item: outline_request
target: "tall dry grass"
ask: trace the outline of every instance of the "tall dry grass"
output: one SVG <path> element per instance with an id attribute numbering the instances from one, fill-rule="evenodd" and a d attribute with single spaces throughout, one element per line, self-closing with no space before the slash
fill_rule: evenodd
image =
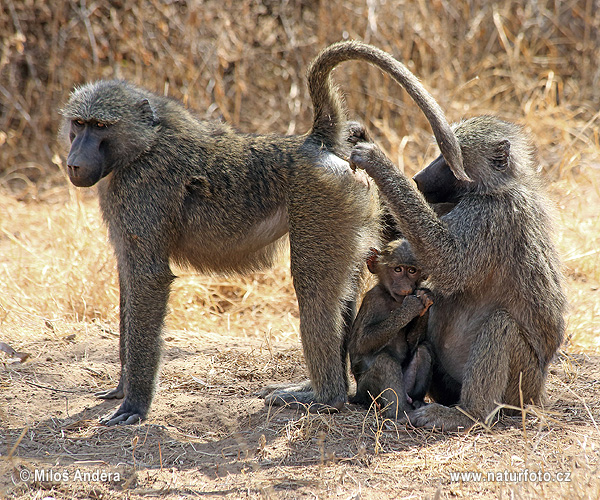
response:
<path id="1" fill-rule="evenodd" d="M 81 0 L 29 1 L 4 0 L 0 10 L 0 335 L 19 337 L 21 332 L 42 330 L 68 334 L 73 324 L 105 323 L 114 327 L 119 319 L 115 265 L 91 190 L 69 188 L 60 168 L 64 151 L 56 136 L 60 118 L 56 112 L 74 85 L 97 78 L 124 78 L 179 99 L 205 118 L 223 118 L 245 131 L 301 133 L 308 129 L 312 114 L 305 81 L 306 66 L 322 47 L 344 38 L 361 38 L 401 58 L 425 83 L 453 121 L 479 113 L 496 113 L 525 125 L 539 145 L 541 166 L 556 204 L 556 237 L 564 259 L 572 308 L 569 321 L 570 342 L 579 347 L 597 348 L 599 330 L 600 234 L 599 136 L 600 10 L 593 0 L 480 2 L 436 0 L 428 2 L 402 0 L 387 2 L 348 0 L 340 2 L 213 1 L 169 2 L 124 0 L 108 3 Z M 170 328 L 226 332 L 236 335 L 295 336 L 298 321 L 293 290 L 285 260 L 273 270 L 241 278 L 207 278 L 179 272 L 171 302 Z M 407 173 L 413 173 L 436 153 L 425 118 L 401 89 L 378 71 L 363 64 L 347 63 L 335 71 L 335 78 L 345 93 L 350 115 L 364 121 L 391 158 Z"/>
<path id="2" fill-rule="evenodd" d="M 155 0 L 124 0 L 108 3 L 81 0 L 31 1 L 4 0 L 0 9 L 0 144 L 0 172 L 10 175 L 16 170 L 37 182 L 57 168 L 52 156 L 61 150 L 56 140 L 58 109 L 73 85 L 97 78 L 125 78 L 180 99 L 207 118 L 223 118 L 250 131 L 305 132 L 311 113 L 304 74 L 308 63 L 326 44 L 345 38 L 359 38 L 389 51 L 402 60 L 432 89 L 453 121 L 476 112 L 501 110 L 504 117 L 517 119 L 558 107 L 560 121 L 570 114 L 585 124 L 598 112 L 600 64 L 600 11 L 594 0 L 551 0 L 483 2 L 436 0 L 430 2 L 399 0 L 385 2 L 352 0 L 336 2 L 221 1 L 159 2 Z M 350 111 L 370 123 L 396 156 L 404 144 L 401 140 L 406 135 L 411 160 L 423 154 L 423 142 L 430 134 L 424 118 L 404 92 L 377 71 L 352 62 L 339 70 L 337 80 L 345 85 Z M 539 137 L 543 144 L 562 138 L 548 125 Z M 567 145 L 578 133 L 567 136 Z"/>

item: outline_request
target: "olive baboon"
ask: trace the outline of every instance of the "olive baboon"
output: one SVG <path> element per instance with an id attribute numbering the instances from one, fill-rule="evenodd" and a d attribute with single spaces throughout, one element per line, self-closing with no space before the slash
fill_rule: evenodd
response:
<path id="1" fill-rule="evenodd" d="M 474 419 L 485 420 L 500 403 L 518 406 L 522 403 L 539 402 L 543 395 L 548 365 L 563 340 L 565 326 L 563 317 L 566 305 L 558 256 L 549 236 L 549 218 L 545 201 L 537 178 L 534 149 L 529 139 L 520 127 L 491 116 L 480 116 L 460 123 L 453 128 L 462 151 L 465 171 L 472 181 L 458 180 L 441 156 L 414 177 L 420 193 L 394 166 L 376 146 L 370 143 L 358 143 L 351 155 L 351 163 L 365 170 L 375 181 L 422 265 L 435 293 L 435 302 L 429 311 L 428 337 L 436 357 L 429 395 L 440 404 L 431 404 L 415 410 L 409 417 L 414 425 L 452 430 L 471 426 Z M 427 202 L 449 202 L 457 205 L 445 215 L 438 218 Z M 457 404 L 459 408 L 443 406 Z"/>
<path id="2" fill-rule="evenodd" d="M 300 308 L 302 339 L 313 391 L 303 393 L 304 399 L 339 408 L 347 401 L 347 382 L 342 347 L 343 329 L 351 327 L 358 275 L 370 246 L 377 243 L 378 202 L 375 191 L 358 181 L 346 162 L 333 154 L 348 156 L 344 111 L 337 95 L 327 87 L 320 90 L 326 95 L 312 94 L 326 120 L 317 113 L 312 133 L 300 136 L 261 136 L 238 133 L 226 124 L 199 120 L 176 101 L 161 97 L 122 81 L 99 81 L 75 89 L 63 110 L 71 144 L 67 160 L 69 178 L 77 186 L 91 186 L 99 181 L 100 206 L 117 259 L 120 289 L 120 340 L 121 376 L 117 388 L 98 394 L 103 398 L 125 398 L 119 409 L 103 423 L 134 423 L 146 417 L 152 400 L 160 353 L 160 335 L 173 276 L 170 261 L 206 272 L 243 272 L 269 266 L 289 230 L 292 272 Z"/>
<path id="3" fill-rule="evenodd" d="M 373 249 L 367 261 L 368 269 L 378 277 L 378 284 L 366 293 L 352 328 L 348 349 L 352 372 L 357 382 L 357 390 L 352 402 L 367 405 L 380 395 L 378 401 L 384 409 L 384 415 L 397 419 L 421 404 L 427 392 L 431 376 L 432 360 L 428 345 L 424 341 L 427 328 L 427 310 L 433 302 L 427 290 L 418 288 L 426 277 L 421 271 L 407 240 L 395 240 L 386 245 L 381 252 Z"/>

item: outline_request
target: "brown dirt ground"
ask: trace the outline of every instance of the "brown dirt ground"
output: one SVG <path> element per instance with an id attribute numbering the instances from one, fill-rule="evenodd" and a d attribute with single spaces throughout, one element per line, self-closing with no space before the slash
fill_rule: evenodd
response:
<path id="1" fill-rule="evenodd" d="M 50 498 L 143 498 L 159 496 L 167 499 L 203 497 L 220 498 L 498 498 L 597 498 L 600 493 L 598 449 L 600 445 L 600 356 L 561 354 L 551 369 L 548 387 L 550 405 L 543 410 L 534 409 L 523 424 L 521 417 L 504 418 L 491 430 L 459 434 L 442 434 L 381 422 L 374 412 L 350 406 L 336 415 L 312 415 L 288 409 L 268 409 L 254 393 L 267 383 L 302 379 L 306 375 L 299 345 L 229 337 L 195 336 L 179 331 L 167 331 L 160 386 L 147 421 L 139 426 L 102 427 L 97 418 L 116 409 L 116 403 L 94 399 L 93 392 L 113 386 L 118 376 L 117 341 L 113 326 L 95 324 L 56 341 L 52 323 L 39 325 L 45 332 L 19 349 L 32 355 L 26 363 L 8 362 L 0 366 L 0 450 L 5 459 L 0 462 L 0 497 L 33 499 Z M 553 480 L 482 481 L 453 481 L 450 472 L 500 473 L 506 471 L 548 474 Z M 114 474 L 110 477 L 85 479 L 84 472 Z M 569 482 L 557 482 L 557 473 L 569 473 Z"/>

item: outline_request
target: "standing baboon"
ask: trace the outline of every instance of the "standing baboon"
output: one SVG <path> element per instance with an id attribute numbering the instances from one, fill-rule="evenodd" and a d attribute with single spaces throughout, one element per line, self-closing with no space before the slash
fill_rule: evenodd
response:
<path id="1" fill-rule="evenodd" d="M 67 160 L 69 178 L 77 186 L 91 186 L 99 181 L 100 207 L 117 257 L 120 291 L 120 340 L 121 376 L 117 388 L 98 394 L 103 398 L 125 398 L 117 412 L 102 421 L 109 425 L 121 422 L 134 423 L 146 417 L 152 399 L 159 362 L 161 332 L 172 280 L 171 261 L 207 272 L 228 272 L 257 270 L 270 264 L 289 230 L 292 272 L 300 308 L 302 340 L 313 390 L 302 393 L 304 399 L 339 409 L 347 399 L 347 383 L 342 345 L 344 327 L 350 328 L 355 306 L 357 275 L 371 246 L 377 243 L 378 202 L 374 191 L 358 180 L 347 163 L 333 154 L 348 156 L 345 113 L 336 94 L 326 89 L 312 98 L 327 100 L 318 104 L 329 120 L 316 118 L 312 133 L 300 136 L 261 136 L 238 133 L 226 124 L 199 120 L 176 101 L 156 95 L 121 81 L 98 81 L 76 89 L 63 109 L 71 144 Z"/>
<path id="2" fill-rule="evenodd" d="M 374 249 L 367 260 L 368 269 L 378 277 L 378 283 L 366 293 L 352 328 L 348 349 L 352 372 L 357 382 L 357 391 L 351 402 L 368 405 L 379 396 L 378 401 L 384 409 L 384 415 L 397 419 L 421 404 L 427 392 L 431 376 L 432 358 L 425 338 L 427 327 L 427 310 L 433 302 L 429 291 L 419 288 L 426 276 L 421 270 L 407 241 L 402 239 L 390 242 L 380 252 Z"/>
<path id="3" fill-rule="evenodd" d="M 428 276 L 435 293 L 435 302 L 429 312 L 428 336 L 436 358 L 430 394 L 437 403 L 415 410 L 409 418 L 414 425 L 447 429 L 465 428 L 473 424 L 473 419 L 484 420 L 501 403 L 518 406 L 522 403 L 538 402 L 543 396 L 548 365 L 563 340 L 566 301 L 562 289 L 562 279 L 557 254 L 549 236 L 549 216 L 536 173 L 533 146 L 521 127 L 490 116 L 481 116 L 459 123 L 454 130 L 462 151 L 465 171 L 472 181 L 458 180 L 442 156 L 415 176 L 419 193 L 374 144 L 360 142 L 351 153 L 352 164 L 364 169 L 375 181 Z M 447 202 L 457 204 L 446 216 L 438 217 L 426 202 L 434 203 Z M 459 404 L 458 408 L 441 405 Z"/>

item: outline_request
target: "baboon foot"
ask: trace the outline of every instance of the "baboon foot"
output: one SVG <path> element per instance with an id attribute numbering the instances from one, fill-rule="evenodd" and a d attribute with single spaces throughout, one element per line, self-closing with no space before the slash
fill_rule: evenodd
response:
<path id="1" fill-rule="evenodd" d="M 281 383 L 269 384 L 255 394 L 260 398 L 265 398 L 269 395 L 277 391 L 288 392 L 307 392 L 312 391 L 312 386 L 310 380 L 306 380 L 299 383 Z"/>
<path id="2" fill-rule="evenodd" d="M 124 392 L 122 388 L 122 384 L 120 384 L 115 388 L 110 390 L 100 391 L 93 395 L 101 399 L 123 399 L 124 395 Z"/>
<path id="3" fill-rule="evenodd" d="M 436 403 L 432 403 L 415 410 L 408 415 L 409 421 L 413 426 L 446 431 L 464 431 L 469 429 L 478 422 L 464 413 L 457 407 L 447 407 Z"/>
<path id="4" fill-rule="evenodd" d="M 275 390 L 265 397 L 265 405 L 270 406 L 278 406 L 291 408 L 305 410 L 311 413 L 335 413 L 342 409 L 346 401 L 346 397 L 342 400 L 335 400 L 325 403 L 318 401 L 315 393 L 311 390 L 306 390 L 306 383 L 301 385 L 291 386 L 284 389 Z"/>
<path id="5" fill-rule="evenodd" d="M 122 425 L 128 425 L 137 424 L 144 420 L 148 409 L 144 411 L 140 409 L 136 405 L 125 400 L 117 411 L 110 416 L 105 416 L 100 419 L 100 423 L 107 426 Z"/>

